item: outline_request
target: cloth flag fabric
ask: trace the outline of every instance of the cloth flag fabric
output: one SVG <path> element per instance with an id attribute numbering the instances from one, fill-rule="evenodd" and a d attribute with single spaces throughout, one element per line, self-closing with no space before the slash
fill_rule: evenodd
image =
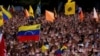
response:
<path id="1" fill-rule="evenodd" d="M 79 13 L 79 18 L 81 22 L 84 20 L 84 15 L 82 9 L 83 8 L 78 9 L 80 10 Z"/>
<path id="2" fill-rule="evenodd" d="M 34 17 L 34 11 L 31 5 L 29 7 L 29 15 L 33 17 Z"/>
<path id="3" fill-rule="evenodd" d="M 12 6 L 12 10 L 15 11 L 15 9 L 13 5 Z"/>
<path id="4" fill-rule="evenodd" d="M 10 4 L 7 9 L 9 12 L 10 10 Z"/>
<path id="5" fill-rule="evenodd" d="M 41 14 L 41 3 L 39 1 L 39 3 L 37 6 L 36 13 L 39 17 Z"/>
<path id="6" fill-rule="evenodd" d="M 9 20 L 9 19 L 3 12 L 3 18 L 5 21 Z"/>
<path id="7" fill-rule="evenodd" d="M 4 23 L 5 22 L 8 20 L 10 19 L 5 15 L 5 14 L 1 12 L 1 17 L 0 15 L 1 19 L 0 21 L 3 26 Z"/>
<path id="8" fill-rule="evenodd" d="M 18 35 L 18 40 L 21 42 L 33 40 L 34 41 L 39 41 L 40 28 L 40 24 L 35 24 L 37 25 L 24 26 L 19 27 L 19 28 L 18 32 L 19 30 Z"/>
<path id="9" fill-rule="evenodd" d="M 65 15 L 70 15 L 75 14 L 75 2 L 73 1 L 74 2 L 69 2 L 65 4 Z"/>
<path id="10" fill-rule="evenodd" d="M 58 6 L 57 12 L 60 12 L 61 8 L 62 8 L 63 2 L 60 2 Z"/>
<path id="11" fill-rule="evenodd" d="M 52 22 L 53 22 L 55 18 L 54 17 L 54 13 L 50 11 L 46 10 L 45 13 L 45 17 L 47 21 Z"/>
<path id="12" fill-rule="evenodd" d="M 57 13 L 55 7 L 54 10 L 54 16 L 57 17 Z"/>
<path id="13" fill-rule="evenodd" d="M 0 11 L 0 25 L 1 27 L 4 23 L 2 15 L 2 11 Z"/>
<path id="14" fill-rule="evenodd" d="M 10 20 L 12 17 L 11 13 L 4 9 L 3 6 L 0 6 L 2 10 L 2 11 Z"/>
<path id="15" fill-rule="evenodd" d="M 41 49 L 43 53 L 46 52 L 48 48 L 44 45 L 42 45 Z"/>
<path id="16" fill-rule="evenodd" d="M 11 6 L 9 5 L 7 9 L 9 12 L 14 12 L 15 10 L 13 5 Z"/>
<path id="17" fill-rule="evenodd" d="M 99 20 L 99 19 L 95 8 L 93 8 L 93 17 L 96 21 L 97 23 Z"/>
<path id="18" fill-rule="evenodd" d="M 67 49 L 67 46 L 63 45 L 61 49 L 62 50 Z"/>
<path id="19" fill-rule="evenodd" d="M 68 4 L 69 3 L 73 0 L 68 0 Z"/>
<path id="20" fill-rule="evenodd" d="M 55 51 L 55 55 L 57 56 L 61 56 L 62 52 L 59 48 L 58 50 Z"/>
<path id="21" fill-rule="evenodd" d="M 4 34 L 0 33 L 0 56 L 6 56 L 6 49 L 4 40 L 3 35 Z"/>
<path id="22" fill-rule="evenodd" d="M 25 17 L 29 17 L 29 13 L 27 9 L 25 9 Z"/>

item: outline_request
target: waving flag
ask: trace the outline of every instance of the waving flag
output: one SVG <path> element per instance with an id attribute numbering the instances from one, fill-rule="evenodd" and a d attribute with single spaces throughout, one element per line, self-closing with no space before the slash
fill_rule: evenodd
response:
<path id="1" fill-rule="evenodd" d="M 10 19 L 3 13 L 2 12 L 3 16 L 4 21 L 6 21 Z"/>
<path id="2" fill-rule="evenodd" d="M 54 10 L 54 17 L 57 17 L 57 13 L 55 7 Z"/>
<path id="3" fill-rule="evenodd" d="M 0 56 L 6 56 L 6 49 L 4 40 L 3 35 L 4 34 L 0 33 Z"/>
<path id="4" fill-rule="evenodd" d="M 15 8 L 12 4 L 12 11 L 15 11 Z"/>
<path id="5" fill-rule="evenodd" d="M 93 8 L 93 19 L 94 17 L 97 23 L 99 20 L 98 15 L 95 8 Z"/>
<path id="6" fill-rule="evenodd" d="M 61 48 L 61 50 L 67 49 L 67 46 L 63 45 Z"/>
<path id="7" fill-rule="evenodd" d="M 60 2 L 57 9 L 57 12 L 60 12 L 63 4 L 63 2 Z"/>
<path id="8" fill-rule="evenodd" d="M 2 15 L 2 12 L 0 10 L 0 25 L 1 27 L 4 23 Z"/>
<path id="9" fill-rule="evenodd" d="M 44 45 L 42 45 L 41 50 L 43 53 L 47 51 L 48 48 Z"/>
<path id="10" fill-rule="evenodd" d="M 65 4 L 65 15 L 70 15 L 75 14 L 75 2 L 73 1 L 74 2 L 68 1 L 69 2 Z"/>
<path id="11" fill-rule="evenodd" d="M 41 14 L 41 3 L 39 1 L 39 3 L 37 6 L 36 13 L 39 17 Z"/>
<path id="12" fill-rule="evenodd" d="M 13 5 L 11 6 L 9 5 L 7 9 L 9 12 L 14 12 L 15 10 Z"/>
<path id="13" fill-rule="evenodd" d="M 53 22 L 55 18 L 54 17 L 54 13 L 50 11 L 46 10 L 45 13 L 46 20 L 50 22 Z"/>
<path id="14" fill-rule="evenodd" d="M 81 22 L 84 20 L 84 15 L 82 9 L 83 8 L 78 9 L 80 10 L 79 13 L 79 18 Z"/>
<path id="15" fill-rule="evenodd" d="M 25 17 L 29 17 L 29 13 L 27 9 L 25 9 Z"/>
<path id="16" fill-rule="evenodd" d="M 73 0 L 68 0 L 68 4 L 69 3 Z"/>
<path id="17" fill-rule="evenodd" d="M 2 11 L 10 20 L 12 17 L 11 13 L 4 9 L 3 6 L 0 6 L 2 10 Z"/>
<path id="18" fill-rule="evenodd" d="M 9 12 L 10 10 L 10 4 L 7 9 Z"/>
<path id="19" fill-rule="evenodd" d="M 29 7 L 29 15 L 33 17 L 34 17 L 34 11 L 31 5 Z"/>
<path id="20" fill-rule="evenodd" d="M 62 52 L 63 51 L 59 49 L 55 51 L 55 55 L 57 56 L 61 56 Z"/>
<path id="21" fill-rule="evenodd" d="M 27 41 L 33 40 L 34 41 L 39 41 L 40 28 L 40 24 L 35 24 L 37 25 L 24 26 L 19 27 L 19 28 L 18 32 L 19 30 L 18 35 L 18 40 L 22 42 Z"/>

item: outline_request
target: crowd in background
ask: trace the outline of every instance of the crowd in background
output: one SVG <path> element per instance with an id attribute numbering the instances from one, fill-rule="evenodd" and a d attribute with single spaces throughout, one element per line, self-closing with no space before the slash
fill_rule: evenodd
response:
<path id="1" fill-rule="evenodd" d="M 79 21 L 78 14 L 73 15 L 69 16 L 64 15 L 63 13 L 59 13 L 54 22 L 52 23 L 45 20 L 45 16 L 44 15 L 38 16 L 40 17 L 31 18 L 27 18 L 24 16 L 24 12 L 22 11 L 20 12 L 15 12 L 11 14 L 13 14 L 13 18 L 9 20 L 6 22 L 5 23 L 3 27 L 3 30 L 5 38 L 7 54 L 9 56 L 100 56 L 100 23 L 96 23 L 94 19 L 93 20 L 92 15 L 94 14 L 85 12 L 85 14 L 84 21 L 82 22 Z M 24 25 L 31 25 L 33 24 L 41 24 L 41 30 L 40 37 L 40 41 L 35 41 L 23 42 L 19 42 L 17 39 L 18 27 Z"/>

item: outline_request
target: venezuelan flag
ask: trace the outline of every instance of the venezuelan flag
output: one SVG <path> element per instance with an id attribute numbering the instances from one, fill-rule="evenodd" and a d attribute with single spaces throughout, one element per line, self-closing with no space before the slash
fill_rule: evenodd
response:
<path id="1" fill-rule="evenodd" d="M 3 12 L 3 18 L 5 21 L 9 20 L 9 19 Z"/>
<path id="2" fill-rule="evenodd" d="M 2 7 L 4 6 L 0 6 L 0 7 L 2 11 L 4 15 L 5 13 L 6 17 L 8 17 L 10 20 L 12 17 L 11 13 L 7 11 L 7 10 Z"/>
<path id="3" fill-rule="evenodd" d="M 19 27 L 19 28 L 18 32 L 19 30 L 18 35 L 18 40 L 22 42 L 27 41 L 33 40 L 34 41 L 39 41 L 40 28 L 41 25 L 39 24 L 34 24 L 36 25 L 24 26 Z"/>
<path id="4" fill-rule="evenodd" d="M 4 23 L 2 15 L 2 11 L 0 11 L 0 27 L 4 25 Z"/>

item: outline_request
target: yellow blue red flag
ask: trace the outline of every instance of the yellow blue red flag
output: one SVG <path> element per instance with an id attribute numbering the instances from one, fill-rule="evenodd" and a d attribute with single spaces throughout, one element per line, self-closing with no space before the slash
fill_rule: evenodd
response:
<path id="1" fill-rule="evenodd" d="M 42 26 L 39 24 L 34 24 L 36 25 L 24 26 L 19 27 L 18 34 L 18 40 L 22 42 L 27 41 L 33 40 L 34 41 L 39 41 L 40 28 Z"/>
<path id="2" fill-rule="evenodd" d="M 2 11 L 0 11 L 0 26 L 3 26 L 4 23 L 2 15 Z"/>
<path id="3" fill-rule="evenodd" d="M 3 6 L 0 6 L 1 9 L 4 15 L 5 14 L 8 18 L 9 19 L 13 18 L 12 17 L 11 13 L 4 9 Z"/>

